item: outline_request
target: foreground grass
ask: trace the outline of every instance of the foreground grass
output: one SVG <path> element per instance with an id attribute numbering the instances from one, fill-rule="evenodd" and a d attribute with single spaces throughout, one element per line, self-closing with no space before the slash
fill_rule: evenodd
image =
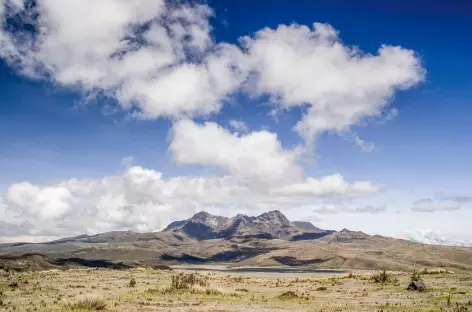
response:
<path id="1" fill-rule="evenodd" d="M 463 312 L 472 310 L 466 303 L 472 295 L 472 279 L 470 275 L 452 273 L 444 270 L 426 271 L 420 276 L 429 288 L 424 292 L 413 292 L 405 290 L 411 279 L 411 274 L 398 272 L 379 272 L 372 274 L 350 274 L 345 276 L 328 278 L 296 277 L 281 275 L 277 278 L 262 278 L 248 277 L 218 273 L 202 273 L 188 274 L 147 269 L 136 269 L 125 271 L 118 271 L 99 269 L 82 269 L 63 271 L 50 271 L 31 273 L 8 273 L 0 271 L 0 311 L 30 312 L 89 311 L 112 311 L 123 312 L 146 311 L 216 311 L 220 312 L 231 311 L 311 311 L 439 311 Z"/>

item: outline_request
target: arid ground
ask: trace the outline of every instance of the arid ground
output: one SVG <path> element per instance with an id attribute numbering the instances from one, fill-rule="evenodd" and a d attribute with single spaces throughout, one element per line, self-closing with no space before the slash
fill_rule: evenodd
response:
<path id="1" fill-rule="evenodd" d="M 54 270 L 35 272 L 10 272 L 0 271 L 0 311 L 92 311 L 96 310 L 111 311 L 211 311 L 215 312 L 236 311 L 385 311 L 472 311 L 472 307 L 467 304 L 472 295 L 472 274 L 462 273 L 454 273 L 444 270 L 430 270 L 419 275 L 428 288 L 422 292 L 406 290 L 411 278 L 411 272 L 390 272 L 380 281 L 372 278 L 380 276 L 379 272 L 354 271 L 346 272 L 304 272 L 299 268 L 293 272 L 288 271 L 258 272 L 253 267 L 241 272 L 219 266 L 188 267 L 174 267 L 173 271 L 140 268 L 127 270 L 85 269 Z"/>

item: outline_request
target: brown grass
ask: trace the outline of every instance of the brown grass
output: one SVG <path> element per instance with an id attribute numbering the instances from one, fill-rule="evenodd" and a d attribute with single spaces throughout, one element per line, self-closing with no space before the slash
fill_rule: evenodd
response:
<path id="1" fill-rule="evenodd" d="M 78 309 L 95 310 L 100 311 L 98 310 L 103 310 L 106 308 L 106 304 L 104 299 L 100 297 L 89 295 L 85 295 L 87 296 L 83 296 L 77 297 L 75 301 L 69 305 L 70 307 Z"/>

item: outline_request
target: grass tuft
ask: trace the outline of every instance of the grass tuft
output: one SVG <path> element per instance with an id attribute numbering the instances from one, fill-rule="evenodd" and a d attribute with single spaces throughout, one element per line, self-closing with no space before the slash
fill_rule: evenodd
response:
<path id="1" fill-rule="evenodd" d="M 398 279 L 394 277 L 391 273 L 389 273 L 385 270 L 382 271 L 374 274 L 369 278 L 375 283 L 380 283 L 384 284 L 389 283 L 394 283 L 398 282 Z"/>
<path id="2" fill-rule="evenodd" d="M 104 299 L 96 296 L 82 296 L 77 298 L 76 298 L 75 302 L 74 302 L 68 305 L 72 308 L 81 309 L 82 309 L 94 311 L 98 311 L 103 310 L 106 308 L 106 304 Z"/>
<path id="3" fill-rule="evenodd" d="M 281 300 L 292 300 L 297 299 L 300 297 L 293 291 L 288 291 L 279 295 L 277 298 Z"/>

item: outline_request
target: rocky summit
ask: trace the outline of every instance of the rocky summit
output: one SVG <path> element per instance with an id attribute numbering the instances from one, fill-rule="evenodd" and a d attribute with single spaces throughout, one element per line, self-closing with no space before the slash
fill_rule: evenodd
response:
<path id="1" fill-rule="evenodd" d="M 284 214 L 277 210 L 264 213 L 258 216 L 250 216 L 239 214 L 231 218 L 212 215 L 206 212 L 199 212 L 189 219 L 172 223 L 163 231 L 179 233 L 198 240 L 204 240 L 222 238 L 233 238 L 237 237 L 294 240 L 298 240 L 303 237 L 321 237 L 331 233 L 334 231 L 321 230 L 309 222 L 296 221 L 294 222 L 289 221 Z"/>

